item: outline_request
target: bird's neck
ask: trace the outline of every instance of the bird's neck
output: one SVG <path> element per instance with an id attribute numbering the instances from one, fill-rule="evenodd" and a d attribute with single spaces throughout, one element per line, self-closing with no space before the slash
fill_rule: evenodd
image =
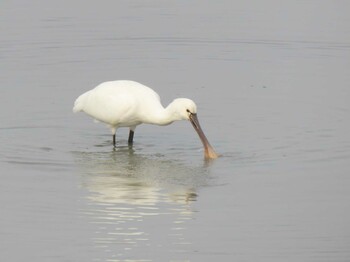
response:
<path id="1" fill-rule="evenodd" d="M 168 125 L 175 121 L 180 120 L 182 120 L 181 116 L 177 113 L 176 109 L 173 103 L 171 103 L 165 108 L 161 106 L 149 114 L 150 118 L 146 122 L 150 124 L 161 125 Z"/>

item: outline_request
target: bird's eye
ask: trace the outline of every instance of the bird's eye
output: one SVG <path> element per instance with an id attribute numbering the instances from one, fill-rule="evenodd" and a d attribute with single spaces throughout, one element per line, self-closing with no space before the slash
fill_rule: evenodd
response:
<path id="1" fill-rule="evenodd" d="M 185 110 L 189 113 L 191 113 L 189 109 L 187 109 Z"/>

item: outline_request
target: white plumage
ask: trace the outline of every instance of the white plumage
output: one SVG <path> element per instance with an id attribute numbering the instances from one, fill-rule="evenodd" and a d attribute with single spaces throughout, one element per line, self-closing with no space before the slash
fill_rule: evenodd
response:
<path id="1" fill-rule="evenodd" d="M 165 108 L 161 104 L 159 95 L 149 87 L 133 81 L 124 80 L 104 82 L 93 89 L 84 93 L 77 98 L 74 104 L 73 111 L 78 112 L 82 111 L 96 120 L 107 124 L 111 129 L 113 136 L 113 142 L 115 146 L 115 136 L 116 130 L 120 127 L 130 127 L 129 139 L 129 143 L 133 143 L 133 137 L 136 126 L 143 123 L 159 125 L 167 125 L 177 120 L 190 120 L 192 124 L 198 133 L 203 143 L 205 150 L 205 156 L 208 158 L 216 158 L 217 154 L 213 150 L 200 127 L 197 117 L 197 108 L 195 104 L 192 100 L 185 98 L 180 98 L 176 99 Z"/>

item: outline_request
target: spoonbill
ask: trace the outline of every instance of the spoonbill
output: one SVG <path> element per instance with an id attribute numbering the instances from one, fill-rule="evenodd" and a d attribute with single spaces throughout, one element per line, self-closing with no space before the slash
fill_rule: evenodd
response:
<path id="1" fill-rule="evenodd" d="M 192 100 L 185 98 L 178 98 L 174 100 L 165 108 L 161 104 L 159 95 L 155 91 L 148 87 L 135 81 L 123 80 L 111 81 L 102 83 L 93 89 L 86 92 L 79 96 L 74 102 L 73 112 L 83 112 L 95 119 L 106 124 L 110 127 L 113 137 L 113 144 L 115 147 L 116 139 L 116 132 L 119 127 L 127 127 L 130 129 L 129 134 L 128 143 L 132 145 L 136 126 L 141 124 L 168 125 L 177 120 L 189 120 L 196 131 L 204 147 L 204 158 L 211 159 L 219 157 L 210 144 L 200 126 L 197 116 L 197 109 L 196 105 Z"/>

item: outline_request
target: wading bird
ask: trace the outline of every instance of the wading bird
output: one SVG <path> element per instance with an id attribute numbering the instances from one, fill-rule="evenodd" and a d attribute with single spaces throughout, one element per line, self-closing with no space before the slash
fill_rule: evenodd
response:
<path id="1" fill-rule="evenodd" d="M 204 146 L 204 154 L 205 158 L 217 158 L 217 155 L 204 134 L 199 123 L 197 116 L 197 109 L 196 105 L 192 100 L 185 98 L 177 98 L 165 108 L 161 104 L 159 95 L 155 91 L 148 87 L 137 82 L 126 80 L 121 80 L 117 81 L 111 81 L 102 83 L 93 89 L 84 93 L 77 98 L 74 104 L 73 112 L 78 112 L 82 111 L 96 120 L 105 123 L 110 127 L 113 137 L 113 141 L 114 147 L 116 142 L 116 132 L 119 127 L 127 127 L 130 129 L 129 134 L 128 143 L 132 145 L 136 126 L 141 124 L 168 125 L 177 120 L 189 120 L 198 134 Z"/>

